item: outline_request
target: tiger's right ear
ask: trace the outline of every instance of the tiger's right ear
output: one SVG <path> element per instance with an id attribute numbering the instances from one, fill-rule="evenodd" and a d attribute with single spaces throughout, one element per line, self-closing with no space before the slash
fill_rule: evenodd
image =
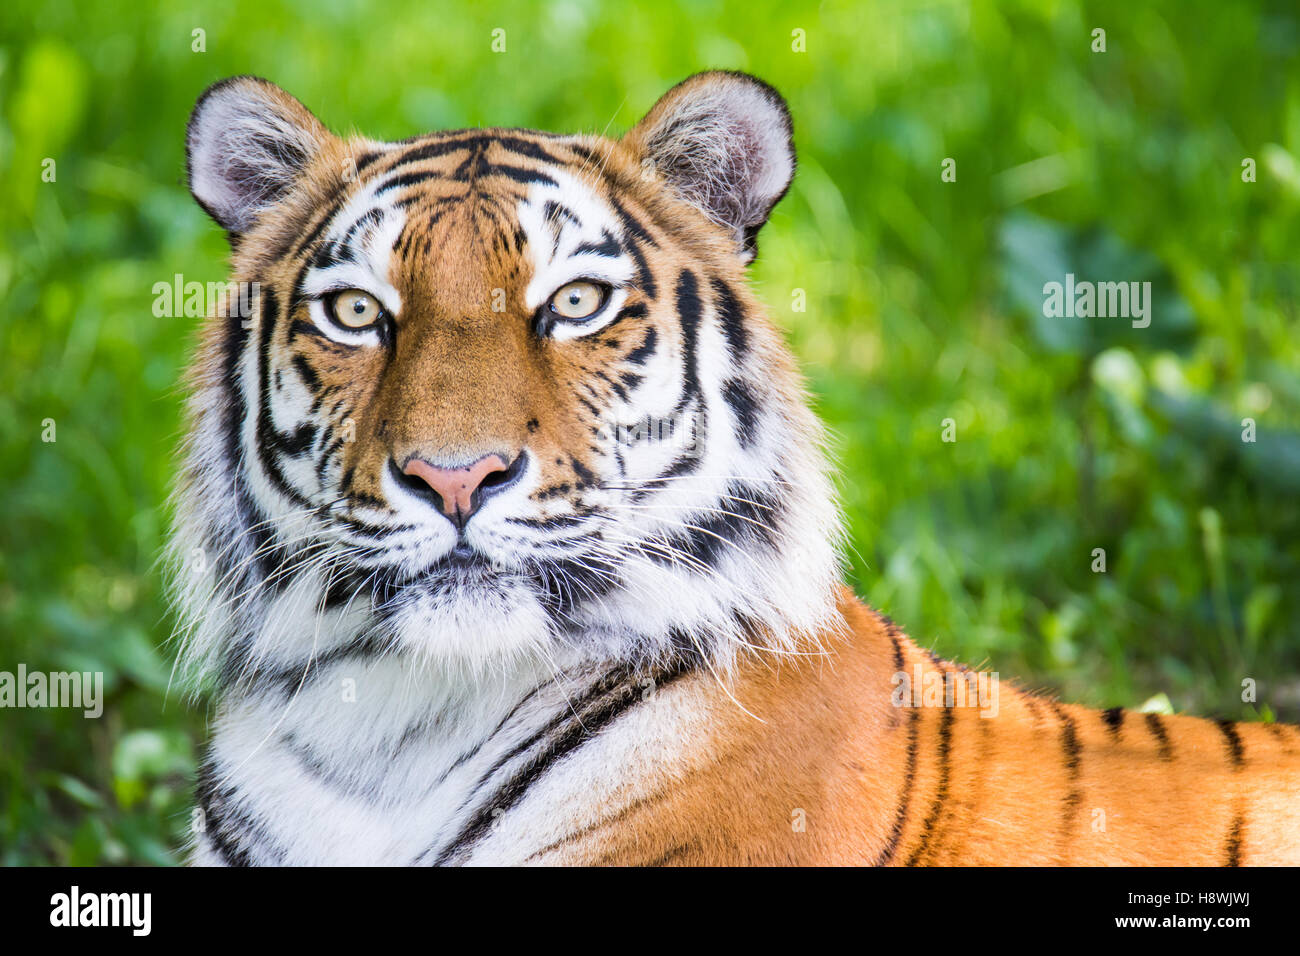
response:
<path id="1" fill-rule="evenodd" d="M 264 79 L 243 75 L 218 82 L 206 90 L 195 105 L 187 129 L 187 179 L 193 197 L 234 239 L 251 229 L 260 214 L 281 200 L 307 165 L 333 135 L 296 98 Z"/>

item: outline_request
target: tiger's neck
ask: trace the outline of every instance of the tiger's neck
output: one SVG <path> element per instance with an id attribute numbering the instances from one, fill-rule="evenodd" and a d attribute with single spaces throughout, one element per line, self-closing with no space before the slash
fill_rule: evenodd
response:
<path id="1" fill-rule="evenodd" d="M 504 819 L 533 821 L 532 809 L 519 806 L 550 770 L 641 701 L 682 676 L 682 668 L 637 673 L 621 667 L 599 668 L 580 664 L 565 672 L 537 666 L 451 690 L 448 681 L 425 678 L 398 656 L 356 653 L 324 658 L 306 679 L 262 682 L 223 699 L 200 777 L 199 796 L 205 824 L 197 845 L 199 862 L 232 864 L 285 863 L 424 864 L 462 862 Z"/>

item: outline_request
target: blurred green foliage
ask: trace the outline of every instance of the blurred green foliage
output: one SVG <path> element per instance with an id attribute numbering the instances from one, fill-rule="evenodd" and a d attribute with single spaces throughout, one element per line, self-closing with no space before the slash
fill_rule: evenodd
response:
<path id="1" fill-rule="evenodd" d="M 787 94 L 795 117 L 801 172 L 764 233 L 754 281 L 801 357 L 834 436 L 853 545 L 850 574 L 859 591 L 930 647 L 1091 705 L 1135 705 L 1162 693 L 1179 709 L 1258 719 L 1300 718 L 1300 333 L 1296 313 L 1300 240 L 1300 16 L 1292 2 L 1164 2 L 791 3 L 766 0 L 625 6 L 592 0 L 447 6 L 408 0 L 376 6 L 339 0 L 241 0 L 217 5 L 16 0 L 0 8 L 0 298 L 0 669 L 99 670 L 106 674 L 107 711 L 98 721 L 64 710 L 0 712 L 0 863 L 174 862 L 188 819 L 188 783 L 205 713 L 168 689 L 170 622 L 157 568 L 179 427 L 179 378 L 196 320 L 153 317 L 151 285 L 179 273 L 202 282 L 222 277 L 224 242 L 183 186 L 183 126 L 203 87 L 231 73 L 263 74 L 294 92 L 334 128 L 396 139 L 433 128 L 512 124 L 565 131 L 627 129 L 673 81 L 708 66 L 756 71 Z M 1149 330 L 1119 320 L 1044 319 L 1041 286 L 1069 272 L 1084 280 L 1152 280 L 1156 302 Z M 1241 702 L 1242 679 L 1258 681 L 1258 704 Z M 1244 417 L 1257 420 L 1257 442 L 1240 440 Z M 506 30 L 506 53 L 490 52 L 493 29 Z M 1106 573 L 1092 572 L 1093 548 L 1106 549 Z M 1094 28 L 1106 29 L 1106 52 L 1092 52 Z M 941 179 L 944 158 L 955 158 L 956 182 Z M 944 419 L 954 420 L 957 442 L 940 440 Z M 1242 182 L 1245 158 L 1256 162 L 1256 182 Z M 58 441 L 41 441 L 50 418 Z"/>

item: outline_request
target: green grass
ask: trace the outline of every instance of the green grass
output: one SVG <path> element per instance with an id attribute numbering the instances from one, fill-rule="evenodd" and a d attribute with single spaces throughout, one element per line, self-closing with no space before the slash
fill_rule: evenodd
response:
<path id="1" fill-rule="evenodd" d="M 216 6 L 18 0 L 0 10 L 0 299 L 0 668 L 103 670 L 107 710 L 98 721 L 65 710 L 0 711 L 0 863 L 171 862 L 188 818 L 188 782 L 206 714 L 167 690 L 169 627 L 157 566 L 179 425 L 179 378 L 196 320 L 154 318 L 151 287 L 178 272 L 204 282 L 222 277 L 225 243 L 182 186 L 184 122 L 198 93 L 224 75 L 255 72 L 286 86 L 335 128 L 396 139 L 441 126 L 515 125 L 564 130 L 626 130 L 671 83 L 702 67 L 750 69 L 787 94 L 795 119 L 801 172 L 764 233 L 754 281 L 801 358 L 835 440 L 853 546 L 850 576 L 858 591 L 933 648 L 1091 705 L 1137 705 L 1163 692 L 1177 709 L 1252 719 L 1300 719 L 1300 279 L 1300 14 L 1286 2 L 779 3 L 762 0 L 632 8 L 594 2 L 486 4 L 458 13 L 427 3 L 237 1 Z M 1119 320 L 1043 319 L 1041 287 L 1070 271 L 1082 279 L 1150 279 L 1156 292 L 1152 324 L 1140 331 Z M 1240 441 L 1242 418 L 1257 420 L 1258 441 Z M 506 29 L 506 53 L 490 52 L 492 29 Z M 1107 30 L 1106 53 L 1089 50 L 1095 27 Z M 1107 572 L 1091 571 L 1093 548 L 1106 549 Z M 1257 182 L 1241 181 L 1245 157 L 1256 160 Z M 941 181 L 944 158 L 956 159 L 956 182 Z M 1258 682 L 1256 703 L 1241 700 L 1245 678 Z M 44 159 L 56 160 L 56 182 L 41 181 Z M 191 51 L 194 29 L 205 29 L 206 52 Z M 806 53 L 791 51 L 795 29 L 806 31 Z M 944 419 L 954 420 L 957 441 L 940 440 Z M 58 440 L 40 440 L 50 418 Z"/>

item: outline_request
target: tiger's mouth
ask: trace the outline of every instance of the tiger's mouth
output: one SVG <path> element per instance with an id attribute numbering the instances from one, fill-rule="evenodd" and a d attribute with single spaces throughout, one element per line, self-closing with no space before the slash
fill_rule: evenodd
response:
<path id="1" fill-rule="evenodd" d="M 488 556 L 462 540 L 451 551 L 428 567 L 422 576 L 426 579 L 440 579 L 457 586 L 470 587 L 496 581 L 501 577 L 503 570 L 498 563 Z"/>

